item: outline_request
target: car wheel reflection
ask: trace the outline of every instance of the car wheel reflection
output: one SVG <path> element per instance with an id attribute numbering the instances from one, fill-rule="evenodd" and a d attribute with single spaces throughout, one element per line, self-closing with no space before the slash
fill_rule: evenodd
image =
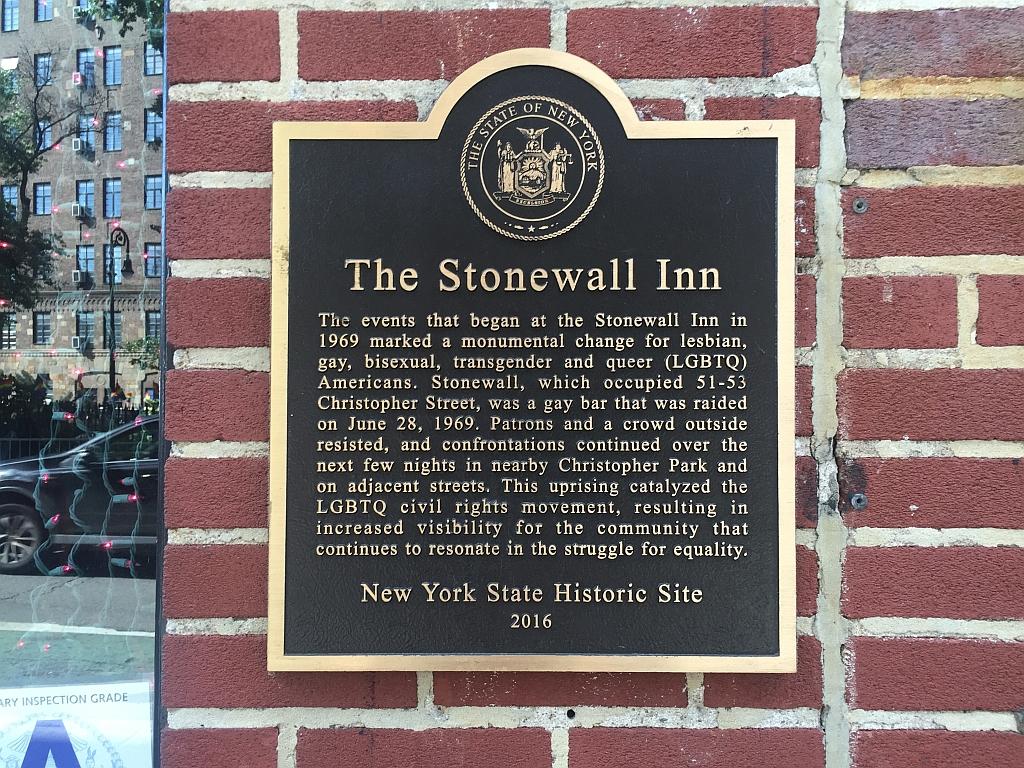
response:
<path id="1" fill-rule="evenodd" d="M 43 530 L 35 510 L 21 506 L 8 504 L 0 507 L 0 574 L 9 574 L 21 572 L 29 566 L 43 539 Z"/>

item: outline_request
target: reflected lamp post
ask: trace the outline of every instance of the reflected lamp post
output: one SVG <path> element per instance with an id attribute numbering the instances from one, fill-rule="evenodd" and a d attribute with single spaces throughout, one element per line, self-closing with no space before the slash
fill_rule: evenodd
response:
<path id="1" fill-rule="evenodd" d="M 112 396 L 116 385 L 115 353 L 116 337 L 114 296 L 115 276 L 115 248 L 119 247 L 123 248 L 121 274 L 129 278 L 134 272 L 130 257 L 130 243 L 126 232 L 119 225 L 111 230 L 109 238 L 108 259 L 106 266 L 109 279 L 109 336 L 108 340 L 109 356 L 109 370 L 108 397 Z"/>

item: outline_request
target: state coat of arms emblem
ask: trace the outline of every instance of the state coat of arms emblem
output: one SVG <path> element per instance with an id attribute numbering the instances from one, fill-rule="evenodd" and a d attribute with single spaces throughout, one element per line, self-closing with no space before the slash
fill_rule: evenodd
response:
<path id="1" fill-rule="evenodd" d="M 503 102 L 484 114 L 469 133 L 461 157 L 462 186 L 469 204 L 483 222 L 500 234 L 520 240 L 543 240 L 565 233 L 580 223 L 595 205 L 604 182 L 604 152 L 592 126 L 580 112 L 566 103 L 544 96 L 523 96 Z"/>

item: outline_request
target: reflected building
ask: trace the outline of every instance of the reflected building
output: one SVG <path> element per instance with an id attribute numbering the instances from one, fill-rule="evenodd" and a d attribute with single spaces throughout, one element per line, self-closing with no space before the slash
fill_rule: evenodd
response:
<path id="1" fill-rule="evenodd" d="M 107 396 L 109 350 L 148 336 L 158 339 L 161 327 L 160 280 L 165 264 L 161 243 L 161 221 L 164 198 L 162 159 L 163 125 L 162 103 L 163 64 L 162 41 L 135 25 L 122 38 L 117 21 L 92 17 L 73 0 L 1 0 L 0 67 L 49 79 L 46 88 L 70 110 L 84 103 L 71 136 L 56 142 L 29 181 L 30 228 L 61 235 L 64 253 L 54 253 L 54 284 L 31 310 L 0 305 L 0 373 L 24 371 L 44 379 L 54 399 L 62 400 L 94 393 L 99 401 Z M 117 380 L 131 402 L 138 404 L 147 392 L 156 395 L 158 365 L 142 370 L 118 352 L 116 356 Z M 17 179 L 3 178 L 3 200 L 21 212 Z M 130 238 L 129 254 L 107 245 L 111 230 L 120 225 Z M 133 275 L 121 274 L 125 256 L 130 257 Z M 115 290 L 111 317 L 110 280 Z"/>

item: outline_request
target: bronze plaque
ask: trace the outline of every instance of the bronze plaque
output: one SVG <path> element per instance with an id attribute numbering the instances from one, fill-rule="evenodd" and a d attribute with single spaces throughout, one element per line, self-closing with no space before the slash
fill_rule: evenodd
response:
<path id="1" fill-rule="evenodd" d="M 789 122 L 641 122 L 617 85 L 597 68 L 569 54 L 527 48 L 488 58 L 452 81 L 424 123 L 278 123 L 274 125 L 271 491 L 268 667 L 273 670 L 382 670 L 795 671 L 793 123 Z"/>

